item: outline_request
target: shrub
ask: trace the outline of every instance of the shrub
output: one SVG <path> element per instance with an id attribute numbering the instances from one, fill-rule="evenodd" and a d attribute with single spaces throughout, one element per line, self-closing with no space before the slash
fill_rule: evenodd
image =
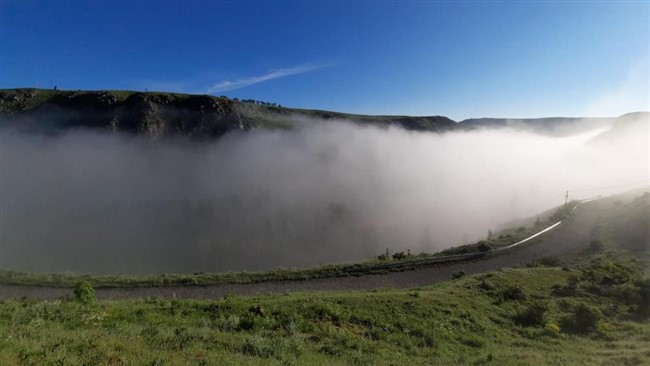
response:
<path id="1" fill-rule="evenodd" d="M 552 289 L 554 293 L 559 296 L 573 296 L 577 294 L 578 290 L 578 285 L 580 282 L 580 278 L 575 275 L 571 275 L 567 280 L 566 285 L 559 284 L 553 285 Z"/>
<path id="2" fill-rule="evenodd" d="M 74 294 L 75 300 L 84 304 L 89 304 L 95 301 L 95 292 L 93 288 L 89 282 L 85 281 L 79 281 L 75 286 L 74 290 Z"/>
<path id="3" fill-rule="evenodd" d="M 573 296 L 583 293 L 588 293 L 602 297 L 608 297 L 629 305 L 638 304 L 641 300 L 643 296 L 642 292 L 641 279 L 643 274 L 637 261 L 632 260 L 626 261 L 615 261 L 608 259 L 599 258 L 594 260 L 587 266 L 580 268 L 580 276 L 573 275 L 569 277 L 566 284 L 562 285 L 555 285 L 553 288 L 554 293 L 561 296 Z"/>
<path id="4" fill-rule="evenodd" d="M 147 364 L 149 366 L 160 366 L 165 365 L 165 361 L 162 359 L 157 357 Z"/>
<path id="5" fill-rule="evenodd" d="M 478 285 L 479 289 L 487 291 L 491 291 L 495 289 L 495 287 L 491 282 L 484 280 Z"/>
<path id="6" fill-rule="evenodd" d="M 250 331 L 254 330 L 257 326 L 257 324 L 256 320 L 254 316 L 250 314 L 246 314 L 241 317 L 240 316 L 238 327 L 237 327 L 239 331 Z"/>
<path id="7" fill-rule="evenodd" d="M 622 284 L 638 278 L 642 275 L 638 263 L 635 261 L 629 261 L 625 262 L 621 261 L 614 261 L 603 259 L 598 259 L 593 261 L 590 265 L 581 270 L 582 273 L 581 280 L 586 281 L 593 282 L 594 285 L 605 285 L 609 286 Z"/>
<path id="8" fill-rule="evenodd" d="M 642 292 L 641 283 L 627 283 L 626 284 L 617 286 L 610 291 L 609 291 L 613 297 L 625 304 L 630 305 L 640 304 L 642 297 Z"/>
<path id="9" fill-rule="evenodd" d="M 298 326 L 296 322 L 292 319 L 289 320 L 289 321 L 284 324 L 284 329 L 288 334 L 292 335 L 296 334 L 298 330 Z"/>
<path id="10" fill-rule="evenodd" d="M 461 340 L 462 343 L 467 346 L 475 348 L 483 348 L 485 345 L 485 341 L 481 338 L 477 336 L 470 335 L 462 339 Z"/>
<path id="11" fill-rule="evenodd" d="M 331 356 L 341 356 L 343 353 L 343 347 L 331 344 L 324 344 L 319 350 L 319 352 Z"/>
<path id="12" fill-rule="evenodd" d="M 549 217 L 548 221 L 551 222 L 555 222 L 560 221 L 565 219 L 570 216 L 571 211 L 575 206 L 574 201 L 569 202 L 571 203 L 566 204 L 557 210 L 554 214 Z"/>
<path id="13" fill-rule="evenodd" d="M 452 279 L 459 279 L 465 276 L 467 274 L 463 271 L 461 270 L 456 272 L 452 275 Z"/>
<path id="14" fill-rule="evenodd" d="M 596 330 L 600 317 L 600 313 L 596 308 L 581 303 L 573 307 L 571 314 L 564 318 L 563 327 L 575 333 L 588 333 Z"/>
<path id="15" fill-rule="evenodd" d="M 275 354 L 274 348 L 270 345 L 262 338 L 258 336 L 254 336 L 246 340 L 242 347 L 241 352 L 245 355 L 256 357 L 265 358 L 273 357 Z"/>
<path id="16" fill-rule="evenodd" d="M 185 349 L 189 345 L 198 337 L 194 333 L 183 327 L 173 329 L 173 335 L 167 338 L 164 343 L 165 347 L 167 347 L 177 351 Z"/>
<path id="17" fill-rule="evenodd" d="M 234 315 L 230 315 L 226 317 L 223 316 L 215 319 L 212 323 L 212 327 L 224 332 L 232 332 L 236 331 L 240 329 L 240 317 Z"/>
<path id="18" fill-rule="evenodd" d="M 604 246 L 604 245 L 601 241 L 597 239 L 593 239 L 590 243 L 588 247 L 589 252 L 599 252 L 603 250 Z"/>
<path id="19" fill-rule="evenodd" d="M 547 308 L 545 304 L 536 302 L 530 304 L 518 313 L 514 317 L 515 322 L 523 326 L 540 326 L 544 324 L 544 319 Z"/>
<path id="20" fill-rule="evenodd" d="M 149 342 L 152 343 L 155 341 L 160 334 L 160 332 L 158 328 L 150 325 L 146 327 L 141 330 L 140 335 L 142 337 Z"/>
<path id="21" fill-rule="evenodd" d="M 491 250 L 491 247 L 487 244 L 483 242 L 480 242 L 477 248 L 479 252 L 487 252 Z"/>
<path id="22" fill-rule="evenodd" d="M 522 289 L 518 286 L 512 286 L 502 291 L 500 294 L 501 299 L 509 301 L 519 301 L 524 300 L 526 299 L 526 295 Z"/>
<path id="23" fill-rule="evenodd" d="M 390 258 L 389 250 L 387 249 L 386 249 L 384 254 L 377 256 L 378 260 L 385 261 L 389 260 Z"/>
<path id="24" fill-rule="evenodd" d="M 552 256 L 548 256 L 546 257 L 541 258 L 536 262 L 540 264 L 538 265 L 549 267 L 556 267 L 560 266 L 562 262 L 561 261 L 558 257 Z"/>
<path id="25" fill-rule="evenodd" d="M 559 334 L 560 332 L 560 326 L 553 322 L 549 322 L 544 326 L 545 330 L 548 334 L 555 335 Z"/>
<path id="26" fill-rule="evenodd" d="M 248 312 L 254 315 L 264 317 L 265 313 L 264 312 L 264 307 L 261 305 L 255 305 L 250 307 L 249 306 Z"/>
<path id="27" fill-rule="evenodd" d="M 637 285 L 639 288 L 638 312 L 644 315 L 650 315 L 650 279 L 646 279 L 638 282 Z"/>
<path id="28" fill-rule="evenodd" d="M 332 304 L 325 302 L 319 302 L 310 306 L 306 313 L 304 315 L 309 318 L 316 321 L 329 321 L 336 325 L 340 325 L 343 320 L 343 316 L 340 308 Z"/>

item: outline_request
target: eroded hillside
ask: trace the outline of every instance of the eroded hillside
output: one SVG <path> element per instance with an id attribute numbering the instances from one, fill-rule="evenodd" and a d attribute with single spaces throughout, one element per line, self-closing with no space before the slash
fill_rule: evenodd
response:
<path id="1" fill-rule="evenodd" d="M 142 134 L 154 137 L 172 136 L 195 137 L 216 137 L 233 130 L 284 129 L 316 120 L 343 120 L 380 126 L 399 126 L 410 130 L 445 131 L 456 128 L 456 122 L 443 116 L 412 117 L 406 116 L 366 116 L 314 110 L 291 109 L 268 103 L 249 100 L 243 101 L 214 96 L 171 93 L 120 91 L 71 91 L 32 89 L 8 89 L 0 91 L 0 125 L 29 130 L 52 131 L 74 128 L 89 128 Z"/>

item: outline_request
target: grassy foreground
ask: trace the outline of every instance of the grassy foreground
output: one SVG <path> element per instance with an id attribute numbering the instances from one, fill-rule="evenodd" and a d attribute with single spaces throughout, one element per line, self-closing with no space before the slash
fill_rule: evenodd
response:
<path id="1" fill-rule="evenodd" d="M 549 267 L 516 268 L 468 277 L 421 289 L 360 292 L 301 293 L 262 297 L 230 297 L 215 301 L 145 299 L 118 301 L 95 301 L 84 292 L 55 302 L 38 302 L 27 299 L 0 301 L 0 365 L 172 365 L 307 364 L 396 365 L 400 364 L 473 365 L 646 365 L 650 359 L 649 281 L 643 277 L 640 265 L 633 260 L 620 262 L 604 254 L 572 270 Z"/>

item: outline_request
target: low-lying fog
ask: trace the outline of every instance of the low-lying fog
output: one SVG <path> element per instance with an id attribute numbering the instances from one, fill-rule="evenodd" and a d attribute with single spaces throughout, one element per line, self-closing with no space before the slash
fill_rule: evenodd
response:
<path id="1" fill-rule="evenodd" d="M 15 270 L 102 273 L 142 273 L 252 270 L 357 261 L 373 257 L 385 251 L 433 252 L 486 237 L 487 231 L 509 220 L 530 216 L 564 202 L 565 191 L 649 181 L 648 138 L 614 139 L 612 143 L 590 143 L 591 139 L 603 130 L 559 138 L 506 129 L 437 134 L 329 123 L 314 123 L 293 131 L 266 131 L 231 134 L 215 142 L 154 141 L 139 137 L 80 131 L 50 137 L 2 130 L 0 149 L 0 267 Z M 587 190 L 573 192 L 572 198 L 583 198 L 607 191 Z"/>

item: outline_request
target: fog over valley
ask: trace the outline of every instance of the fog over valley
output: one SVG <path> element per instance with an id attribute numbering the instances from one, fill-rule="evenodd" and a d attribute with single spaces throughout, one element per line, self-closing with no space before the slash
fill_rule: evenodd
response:
<path id="1" fill-rule="evenodd" d="M 506 221 L 533 216 L 563 203 L 566 189 L 573 200 L 645 186 L 649 182 L 648 117 L 644 113 L 607 125 L 599 124 L 561 137 L 508 126 L 439 133 L 409 131 L 395 127 L 362 126 L 345 121 L 308 121 L 291 130 L 261 130 L 231 133 L 210 142 L 171 138 L 153 139 L 135 135 L 79 129 L 48 135 L 3 128 L 0 137 L 0 212 L 1 268 L 25 271 L 140 274 L 174 272 L 257 270 L 366 260 L 386 251 L 434 252 L 481 239 Z"/>

